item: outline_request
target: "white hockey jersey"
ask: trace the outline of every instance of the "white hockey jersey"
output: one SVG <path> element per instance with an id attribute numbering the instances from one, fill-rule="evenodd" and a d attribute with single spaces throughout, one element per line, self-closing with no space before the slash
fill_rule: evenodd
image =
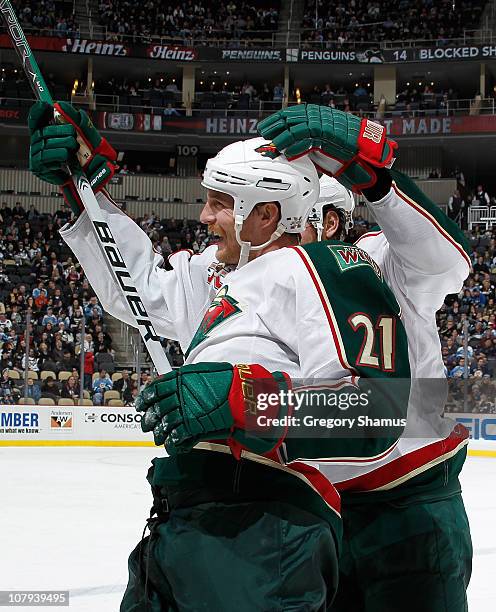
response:
<path id="1" fill-rule="evenodd" d="M 267 253 L 236 270 L 223 267 L 215 259 L 216 247 L 212 246 L 197 256 L 186 250 L 175 253 L 169 258 L 172 270 L 164 270 L 162 257 L 154 252 L 146 233 L 101 193 L 98 197 L 103 213 L 157 333 L 165 337 L 178 340 L 187 357 L 186 363 L 211 362 L 258 363 L 270 371 L 284 371 L 292 378 L 341 380 L 357 373 L 357 355 L 351 355 L 348 342 L 343 339 L 343 326 L 350 335 L 356 334 L 355 345 L 365 347 L 364 332 L 360 323 L 355 330 L 347 321 L 353 313 L 342 298 L 339 306 L 322 281 L 310 256 L 301 248 L 285 248 Z M 356 256 L 360 250 L 337 243 L 328 249 L 328 259 L 345 281 L 360 277 L 364 284 L 363 296 L 355 288 L 356 308 L 361 315 L 374 294 L 378 312 L 397 323 L 397 334 L 404 346 L 395 359 L 405 367 L 400 371 L 409 373 L 405 334 L 399 319 L 399 307 L 375 263 L 362 250 L 360 259 L 347 259 L 349 252 Z M 73 226 L 64 228 L 60 233 L 79 260 L 104 309 L 119 319 L 134 326 L 134 320 L 128 305 L 117 290 L 99 249 L 87 214 L 83 212 Z M 303 480 L 323 497 L 329 507 L 337 511 L 340 500 L 327 473 L 319 469 L 321 454 L 317 453 L 289 463 L 280 455 L 269 458 L 244 452 L 243 456 L 290 472 Z M 383 441 L 376 440 L 350 455 L 361 462 L 391 453 L 397 440 L 382 448 Z M 228 448 L 218 444 L 200 443 L 197 448 L 228 452 Z M 330 450 L 328 456 L 336 460 L 343 459 Z M 337 296 L 341 291 L 336 284 L 333 292 Z"/>

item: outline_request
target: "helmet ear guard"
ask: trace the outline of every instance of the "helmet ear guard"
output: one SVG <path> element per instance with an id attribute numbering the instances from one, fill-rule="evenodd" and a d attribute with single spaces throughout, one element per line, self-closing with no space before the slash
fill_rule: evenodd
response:
<path id="1" fill-rule="evenodd" d="M 271 146 L 264 138 L 256 138 L 234 143 L 221 150 L 216 157 L 208 160 L 202 183 L 204 187 L 229 194 L 233 197 L 236 239 L 242 248 L 238 268 L 247 262 L 251 251 L 262 249 L 285 233 L 301 234 L 304 230 L 309 210 L 316 202 L 319 192 L 319 184 L 317 172 L 312 162 L 305 158 L 289 162 L 282 153 L 276 157 L 263 155 L 263 149 Z M 261 245 L 253 246 L 249 241 L 242 241 L 240 236 L 243 223 L 257 204 L 276 201 L 280 206 L 280 219 L 277 227 L 267 242 Z"/>

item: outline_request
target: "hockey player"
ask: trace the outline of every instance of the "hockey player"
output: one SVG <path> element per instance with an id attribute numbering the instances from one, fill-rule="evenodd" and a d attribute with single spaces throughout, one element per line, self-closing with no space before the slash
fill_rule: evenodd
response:
<path id="1" fill-rule="evenodd" d="M 301 244 L 308 244 L 332 239 L 345 240 L 354 224 L 353 215 L 355 204 L 352 193 L 336 180 L 325 174 L 320 177 L 320 187 L 319 198 L 310 211 L 305 230 L 302 235 Z"/>
<path id="2" fill-rule="evenodd" d="M 468 521 L 463 504 L 458 476 L 466 457 L 467 432 L 453 421 L 443 418 L 444 398 L 444 371 L 435 316 L 447 294 L 458 292 L 470 269 L 466 240 L 458 227 L 451 221 L 402 173 L 385 168 L 392 158 L 374 159 L 374 144 L 386 138 L 383 127 L 338 111 L 310 105 L 284 110 L 261 123 L 260 132 L 291 159 L 300 159 L 308 153 L 318 167 L 337 178 L 321 177 L 321 195 L 312 212 L 311 223 L 303 235 L 303 243 L 332 239 L 349 231 L 353 204 L 349 188 L 365 195 L 368 207 L 381 227 L 362 236 L 349 251 L 349 257 L 358 257 L 364 251 L 376 261 L 402 309 L 402 318 L 408 337 L 412 389 L 407 426 L 395 450 L 382 460 L 358 465 L 335 464 L 326 472 L 341 493 L 344 534 L 338 595 L 332 607 L 333 612 L 395 612 L 399 609 L 408 610 L 464 612 L 467 608 L 466 589 L 470 578 L 472 551 Z"/>
<path id="3" fill-rule="evenodd" d="M 322 611 L 328 607 L 336 590 L 337 552 L 340 536 L 339 499 L 332 484 L 316 465 L 344 457 L 354 462 L 391 453 L 403 426 L 378 437 L 331 438 L 322 426 L 311 438 L 291 437 L 290 430 L 274 421 L 290 416 L 290 405 L 279 400 L 265 409 L 253 400 L 260 398 L 259 390 L 287 391 L 294 380 L 301 378 L 338 380 L 342 389 L 361 390 L 365 380 L 400 380 L 410 377 L 405 336 L 398 305 L 372 260 L 343 265 L 342 244 L 297 246 L 308 212 L 318 198 L 318 176 L 309 159 L 289 164 L 282 154 L 272 159 L 261 154 L 268 148 L 263 138 L 228 145 L 207 164 L 204 180 L 208 195 L 201 219 L 220 240 L 196 257 L 186 250 L 172 255 L 168 272 L 143 231 L 112 203 L 105 189 L 105 167 L 114 165 L 109 149 L 83 113 L 64 103 L 57 106 L 68 125 L 47 126 L 52 109 L 38 102 L 30 111 L 31 170 L 43 180 L 66 187 L 65 163 L 76 169 L 76 130 L 95 151 L 85 170 L 98 191 L 99 204 L 158 333 L 179 341 L 187 357 L 185 366 L 154 381 L 139 397 L 143 430 L 153 431 L 156 445 L 165 444 L 170 456 L 155 459 L 149 474 L 159 519 L 152 523 L 152 535 L 130 555 L 130 581 L 121 607 L 124 611 L 153 610 Z M 104 308 L 119 319 L 134 324 L 128 305 L 114 289 L 112 278 L 96 244 L 90 221 L 71 193 L 67 194 L 79 218 L 60 232 L 81 263 Z M 385 389 L 372 394 L 367 408 L 350 404 L 347 415 L 385 416 L 406 414 L 408 393 L 397 387 L 395 397 Z M 372 338 L 360 322 L 365 315 L 383 329 Z M 273 417 L 274 424 L 253 426 L 260 415 Z M 380 367 L 369 365 L 371 351 L 380 353 Z"/>

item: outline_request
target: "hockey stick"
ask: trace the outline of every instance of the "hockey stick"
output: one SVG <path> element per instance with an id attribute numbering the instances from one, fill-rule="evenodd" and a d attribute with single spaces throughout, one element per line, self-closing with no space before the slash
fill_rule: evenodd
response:
<path id="1" fill-rule="evenodd" d="M 72 180 L 76 190 L 92 223 L 95 235 L 102 254 L 114 278 L 117 290 L 121 292 L 128 304 L 149 354 L 159 374 L 167 373 L 171 368 L 162 345 L 140 297 L 110 229 L 103 216 L 98 202 L 85 175 L 77 177 L 73 175 Z M 19 57 L 26 75 L 36 98 L 53 106 L 53 100 L 16 16 L 10 0 L 0 0 L 0 11 L 6 24 L 8 34 Z M 84 161 L 90 154 L 89 149 L 80 147 L 78 157 Z"/>

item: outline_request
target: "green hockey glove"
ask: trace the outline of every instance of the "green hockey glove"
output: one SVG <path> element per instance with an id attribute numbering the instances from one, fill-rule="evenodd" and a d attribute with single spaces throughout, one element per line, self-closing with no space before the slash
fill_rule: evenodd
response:
<path id="1" fill-rule="evenodd" d="M 272 420 L 289 414 L 290 407 L 287 402 L 260 403 L 260 398 L 266 398 L 269 393 L 279 394 L 280 390 L 287 390 L 290 385 L 289 377 L 281 372 L 271 373 L 259 365 L 233 365 L 226 363 L 200 363 L 182 367 L 156 379 L 140 393 L 136 401 L 136 410 L 144 412 L 141 423 L 143 432 L 153 431 L 156 446 L 164 444 L 169 454 L 188 451 L 201 440 L 226 440 L 237 459 L 244 448 L 261 455 L 273 451 L 283 442 L 286 430 Z M 259 415 L 268 417 L 259 422 Z"/>
<path id="2" fill-rule="evenodd" d="M 94 126 L 90 118 L 84 110 L 79 110 L 67 102 L 59 102 L 54 104 L 55 109 L 66 123 L 72 124 L 76 130 L 78 135 L 78 140 L 82 140 L 86 147 L 85 157 L 83 161 L 83 169 L 94 192 L 102 190 L 112 177 L 117 169 L 116 161 L 117 157 L 117 153 L 104 137 L 102 137 Z"/>
<path id="3" fill-rule="evenodd" d="M 31 108 L 28 121 L 31 136 L 30 151 L 30 169 L 39 179 L 59 187 L 66 202 L 77 216 L 83 209 L 82 203 L 67 172 L 68 167 L 72 174 L 79 175 L 84 171 L 95 192 L 102 189 L 114 173 L 116 168 L 115 163 L 116 153 L 98 133 L 84 111 L 78 111 L 66 103 L 55 104 L 55 108 L 65 123 L 50 125 L 54 117 L 54 108 L 45 102 L 36 102 Z M 83 169 L 79 160 L 81 149 L 78 139 L 85 143 L 86 157 Z M 75 123 L 76 118 L 82 124 L 78 127 Z"/>
<path id="4" fill-rule="evenodd" d="M 261 136 L 272 141 L 273 145 L 290 160 L 296 159 L 304 155 L 308 155 L 319 171 L 333 176 L 347 188 L 359 193 L 373 186 L 377 180 L 376 169 L 389 167 L 394 160 L 393 155 L 397 144 L 386 137 L 386 129 L 380 124 L 328 107 L 311 104 L 303 104 L 280 111 L 261 121 L 258 125 L 258 131 Z"/>

